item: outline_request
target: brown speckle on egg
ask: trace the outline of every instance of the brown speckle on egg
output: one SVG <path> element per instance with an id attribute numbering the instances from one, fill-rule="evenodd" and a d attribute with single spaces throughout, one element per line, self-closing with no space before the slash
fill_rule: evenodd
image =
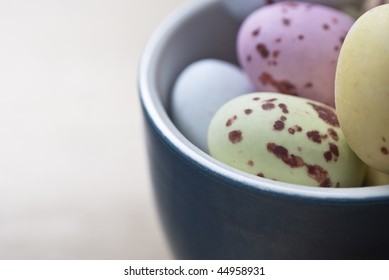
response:
<path id="1" fill-rule="evenodd" d="M 294 126 L 289 128 L 288 131 L 291 135 L 293 135 L 297 132 L 302 132 L 302 127 L 298 125 L 296 125 Z"/>
<path id="2" fill-rule="evenodd" d="M 229 140 L 232 144 L 236 144 L 242 141 L 243 138 L 242 133 L 240 130 L 234 130 L 230 132 L 229 132 L 228 136 Z"/>
<path id="3" fill-rule="evenodd" d="M 250 115 L 253 111 L 252 109 L 245 109 L 244 111 L 246 115 Z"/>
<path id="4" fill-rule="evenodd" d="M 320 187 L 331 187 L 332 185 L 328 172 L 325 169 L 318 165 L 307 164 L 303 159 L 303 158 L 292 154 L 290 155 L 288 150 L 284 147 L 273 143 L 267 143 L 267 150 L 272 153 L 278 158 L 280 159 L 286 164 L 292 168 L 305 167 L 307 168 L 307 175 L 318 183 Z"/>
<path id="5" fill-rule="evenodd" d="M 328 124 L 329 124 L 335 127 L 339 127 L 339 122 L 336 113 L 332 110 L 326 107 L 316 104 L 309 102 L 307 102 L 308 104 L 312 106 L 317 113 L 320 119 L 321 119 Z"/>
<path id="6" fill-rule="evenodd" d="M 248 160 L 247 165 L 251 167 L 255 166 L 254 165 L 254 162 L 252 160 Z"/>
<path id="7" fill-rule="evenodd" d="M 258 29 L 253 30 L 252 35 L 253 37 L 257 37 L 260 33 L 260 28 L 256 28 Z"/>
<path id="8" fill-rule="evenodd" d="M 305 39 L 304 38 L 304 35 L 300 34 L 299 36 L 298 34 L 298 39 L 301 40 Z"/>
<path id="9" fill-rule="evenodd" d="M 282 21 L 283 25 L 286 26 L 290 26 L 291 22 L 292 21 L 288 18 L 283 18 Z"/>
<path id="10" fill-rule="evenodd" d="M 277 58 L 279 56 L 280 52 L 280 50 L 275 50 L 272 52 L 272 56 L 275 58 Z"/>
<path id="11" fill-rule="evenodd" d="M 259 43 L 258 45 L 257 43 L 256 49 L 258 53 L 262 56 L 262 58 L 266 59 L 270 54 L 269 50 L 268 49 L 265 44 L 261 43 Z"/>
<path id="12" fill-rule="evenodd" d="M 331 143 L 329 144 L 330 148 L 330 152 L 335 156 L 335 161 L 337 161 L 337 159 L 339 156 L 339 150 L 337 145 L 333 143 Z"/>
<path id="13" fill-rule="evenodd" d="M 282 131 L 284 129 L 285 125 L 285 123 L 283 121 L 279 120 L 277 120 L 273 125 L 273 129 L 277 131 Z"/>
<path id="14" fill-rule="evenodd" d="M 260 172 L 257 174 L 258 177 L 265 178 L 264 173 Z"/>
<path id="15" fill-rule="evenodd" d="M 265 110 L 271 110 L 275 108 L 275 105 L 272 103 L 266 103 L 262 104 L 262 109 Z"/>
<path id="16" fill-rule="evenodd" d="M 278 105 L 281 110 L 282 108 L 282 111 L 284 114 L 288 114 L 289 113 L 287 105 L 283 103 L 281 103 Z"/>
<path id="17" fill-rule="evenodd" d="M 274 143 L 268 143 L 267 146 L 267 150 L 272 153 L 278 158 L 282 160 L 284 163 L 293 168 L 301 167 L 305 164 L 303 159 L 301 157 L 293 155 L 289 155 L 289 151 L 284 147 L 276 144 Z"/>
<path id="18" fill-rule="evenodd" d="M 385 155 L 388 155 L 389 153 L 388 149 L 385 147 L 381 147 L 381 153 Z"/>
<path id="19" fill-rule="evenodd" d="M 321 144 L 322 140 L 322 138 L 319 131 L 315 130 L 311 131 L 308 131 L 306 134 L 308 138 L 309 139 L 313 142 L 320 144 Z"/>
<path id="20" fill-rule="evenodd" d="M 235 114 L 234 116 L 228 119 L 226 123 L 226 127 L 230 127 L 233 123 L 236 119 L 237 121 L 237 117 Z"/>
<path id="21" fill-rule="evenodd" d="M 338 141 L 339 139 L 337 132 L 332 128 L 328 128 L 328 133 L 333 140 Z"/>
<path id="22" fill-rule="evenodd" d="M 296 87 L 290 82 L 286 80 L 284 80 L 278 81 L 273 78 L 272 75 L 267 72 L 263 72 L 259 78 L 263 86 L 270 85 L 276 88 L 278 92 L 287 94 L 292 95 L 297 95 L 296 91 Z"/>
<path id="23" fill-rule="evenodd" d="M 331 29 L 330 28 L 329 24 L 325 23 L 322 25 L 323 30 L 327 31 L 327 30 Z"/>

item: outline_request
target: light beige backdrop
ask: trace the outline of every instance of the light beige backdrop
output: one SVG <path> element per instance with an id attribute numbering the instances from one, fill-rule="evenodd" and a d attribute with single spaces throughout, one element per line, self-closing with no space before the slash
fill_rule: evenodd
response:
<path id="1" fill-rule="evenodd" d="M 16 1 L 0 0 L 0 259 L 163 259 L 172 257 L 161 230 L 153 199 L 147 167 L 140 106 L 137 94 L 137 67 L 142 50 L 151 33 L 166 15 L 185 0 L 138 0 L 22 0 Z"/>

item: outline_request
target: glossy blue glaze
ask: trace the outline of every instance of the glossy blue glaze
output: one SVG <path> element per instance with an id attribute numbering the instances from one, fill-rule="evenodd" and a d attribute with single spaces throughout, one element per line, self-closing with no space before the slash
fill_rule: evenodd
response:
<path id="1" fill-rule="evenodd" d="M 146 141 L 149 158 L 150 170 L 159 212 L 166 233 L 176 257 L 182 259 L 389 259 L 389 186 L 348 189 L 323 189 L 287 184 L 255 177 L 230 168 L 214 160 L 195 147 L 182 136 L 168 117 L 168 99 L 171 87 L 177 74 L 189 63 L 199 58 L 214 57 L 234 62 L 234 35 L 239 25 L 227 16 L 215 0 L 200 0 L 183 8 L 168 19 L 153 36 L 146 49 L 140 65 L 139 89 L 144 116 Z M 221 27 L 226 29 L 223 33 Z"/>
<path id="2" fill-rule="evenodd" d="M 285 195 L 277 195 L 262 190 L 249 191 L 240 184 L 226 179 L 217 174 L 204 170 L 190 159 L 183 155 L 171 145 L 164 135 L 160 134 L 150 119 L 146 117 L 146 131 L 150 168 L 159 212 L 170 243 L 177 258 L 182 259 L 366 259 L 389 259 L 389 221 L 388 217 L 389 205 L 388 201 L 346 202 L 329 200 L 325 202 Z"/>

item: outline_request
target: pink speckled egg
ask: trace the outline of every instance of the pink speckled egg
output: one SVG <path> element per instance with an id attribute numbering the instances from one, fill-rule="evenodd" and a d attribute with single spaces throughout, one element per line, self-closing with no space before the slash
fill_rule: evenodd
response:
<path id="1" fill-rule="evenodd" d="M 252 13 L 243 23 L 238 33 L 237 44 L 238 57 L 241 65 L 252 81 L 258 91 L 266 91 L 277 92 L 304 97 L 318 101 L 334 107 L 334 85 L 336 66 L 341 46 L 348 31 L 354 22 L 351 17 L 335 9 L 317 4 L 301 2 L 292 2 L 288 1 L 265 6 Z"/>

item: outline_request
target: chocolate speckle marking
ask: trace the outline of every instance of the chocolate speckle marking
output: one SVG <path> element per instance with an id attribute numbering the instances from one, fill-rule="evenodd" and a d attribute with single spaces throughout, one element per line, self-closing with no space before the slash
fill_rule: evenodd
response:
<path id="1" fill-rule="evenodd" d="M 341 44 L 343 44 L 345 39 L 345 36 L 341 36 L 340 39 L 339 39 Z"/>
<path id="2" fill-rule="evenodd" d="M 297 95 L 296 91 L 296 87 L 290 82 L 286 80 L 276 81 L 269 73 L 265 72 L 263 72 L 259 78 L 263 86 L 270 85 L 276 88 L 278 92 L 279 92 L 291 95 Z"/>
<path id="3" fill-rule="evenodd" d="M 258 36 L 260 32 L 260 28 L 256 28 L 258 29 L 253 30 L 252 35 L 253 37 L 257 37 Z"/>
<path id="4" fill-rule="evenodd" d="M 328 176 L 328 172 L 321 167 L 317 165 L 307 165 L 308 172 L 308 176 L 320 183 L 319 187 L 329 187 L 332 185 L 330 180 Z"/>
<path id="5" fill-rule="evenodd" d="M 230 127 L 232 125 L 235 120 L 237 120 L 237 116 L 235 114 L 234 116 L 227 120 L 226 125 L 226 127 Z"/>
<path id="6" fill-rule="evenodd" d="M 332 23 L 337 24 L 338 22 L 338 18 L 334 17 L 333 19 L 332 17 Z"/>
<path id="7" fill-rule="evenodd" d="M 274 104 L 269 102 L 270 103 L 266 103 L 262 104 L 262 109 L 267 110 L 271 110 L 275 108 L 275 105 Z"/>
<path id="8" fill-rule="evenodd" d="M 331 187 L 332 185 L 328 172 L 320 166 L 316 165 L 307 164 L 301 157 L 293 155 L 293 154 L 290 155 L 288 150 L 284 147 L 273 143 L 267 143 L 267 150 L 272 153 L 278 158 L 281 159 L 284 163 L 288 165 L 292 168 L 302 167 L 306 167 L 308 176 L 318 182 L 320 187 Z"/>
<path id="9" fill-rule="evenodd" d="M 284 129 L 285 125 L 285 123 L 283 121 L 279 120 L 277 120 L 274 124 L 273 126 L 274 130 L 278 131 L 282 131 Z"/>
<path id="10" fill-rule="evenodd" d="M 265 174 L 261 172 L 256 175 L 259 177 L 265 178 L 264 175 Z"/>
<path id="11" fill-rule="evenodd" d="M 382 141 L 385 142 L 386 142 L 386 138 L 384 137 L 382 137 Z"/>
<path id="12" fill-rule="evenodd" d="M 389 154 L 389 152 L 387 148 L 385 147 L 381 147 L 381 150 L 382 154 L 387 155 Z"/>
<path id="13" fill-rule="evenodd" d="M 337 161 L 339 156 L 339 150 L 337 145 L 333 143 L 330 143 L 329 146 L 329 151 L 327 151 L 324 153 L 324 157 L 326 160 L 328 162 L 332 160 Z"/>
<path id="14" fill-rule="evenodd" d="M 246 115 L 250 115 L 253 111 L 252 109 L 245 109 L 244 111 Z"/>
<path id="15" fill-rule="evenodd" d="M 280 52 L 280 50 L 276 50 L 274 51 L 273 51 L 272 55 L 275 59 L 276 58 L 279 56 Z"/>
<path id="16" fill-rule="evenodd" d="M 283 18 L 282 21 L 283 25 L 288 26 L 290 26 L 291 22 L 292 21 L 288 18 Z"/>
<path id="17" fill-rule="evenodd" d="M 326 151 L 324 154 L 324 157 L 327 162 L 331 161 L 332 159 L 332 153 L 330 151 Z"/>
<path id="18" fill-rule="evenodd" d="M 242 132 L 239 130 L 234 130 L 230 132 L 229 133 L 228 137 L 231 143 L 236 144 L 242 141 L 243 137 L 242 136 Z"/>
<path id="19" fill-rule="evenodd" d="M 319 131 L 315 130 L 313 131 L 308 131 L 306 134 L 308 138 L 312 141 L 316 143 L 321 144 L 322 140 L 322 138 Z"/>
<path id="20" fill-rule="evenodd" d="M 283 103 L 281 103 L 278 105 L 281 110 L 282 108 L 282 111 L 284 114 L 288 114 L 289 113 L 287 105 Z"/>
<path id="21" fill-rule="evenodd" d="M 328 133 L 333 140 L 338 141 L 339 139 L 337 132 L 332 128 L 328 128 Z"/>
<path id="22" fill-rule="evenodd" d="M 280 159 L 286 164 L 293 168 L 305 166 L 304 160 L 301 157 L 293 155 L 289 155 L 289 152 L 285 147 L 277 145 L 274 143 L 268 143 L 267 146 L 267 150 L 272 153 L 278 158 Z"/>
<path id="23" fill-rule="evenodd" d="M 329 144 L 330 148 L 330 151 L 335 157 L 339 157 L 339 150 L 337 145 L 333 143 L 331 143 Z"/>
<path id="24" fill-rule="evenodd" d="M 246 60 L 247 62 L 251 62 L 252 60 L 252 56 L 251 55 L 247 55 Z"/>
<path id="25" fill-rule="evenodd" d="M 323 29 L 327 31 L 328 30 L 330 29 L 330 26 L 326 23 L 325 22 L 322 26 Z"/>
<path id="26" fill-rule="evenodd" d="M 312 88 L 313 86 L 312 82 L 309 82 L 305 84 L 304 87 L 307 88 Z"/>
<path id="27" fill-rule="evenodd" d="M 327 177 L 320 183 L 320 187 L 327 187 L 325 188 L 331 187 L 332 184 L 329 178 Z"/>
<path id="28" fill-rule="evenodd" d="M 283 39 L 279 37 L 275 39 L 275 43 L 280 43 L 282 40 Z"/>
<path id="29" fill-rule="evenodd" d="M 340 47 L 339 46 L 335 46 L 334 49 L 337 53 L 340 49 Z"/>
<path id="30" fill-rule="evenodd" d="M 270 53 L 265 44 L 261 43 L 260 43 L 258 44 L 257 44 L 256 48 L 258 53 L 265 59 L 270 55 Z"/>
<path id="31" fill-rule="evenodd" d="M 281 116 L 280 120 L 282 121 L 286 121 L 288 119 L 284 116 Z"/>
<path id="32" fill-rule="evenodd" d="M 258 97 L 254 97 L 253 100 L 256 101 L 260 100 L 260 98 Z"/>
<path id="33" fill-rule="evenodd" d="M 254 162 L 251 160 L 250 159 L 247 163 L 248 166 L 253 167 L 254 166 Z"/>
<path id="34" fill-rule="evenodd" d="M 332 109 L 319 105 L 310 102 L 306 102 L 310 105 L 311 105 L 318 114 L 319 118 L 320 118 L 325 122 L 335 127 L 339 127 L 339 122 L 336 114 Z"/>
<path id="35" fill-rule="evenodd" d="M 288 131 L 291 135 L 293 135 L 297 132 L 302 132 L 302 127 L 298 126 L 300 125 L 296 125 L 294 126 L 289 128 Z"/>
<path id="36" fill-rule="evenodd" d="M 304 38 L 304 35 L 300 34 L 299 36 L 298 34 L 298 39 L 301 40 L 305 39 Z"/>

